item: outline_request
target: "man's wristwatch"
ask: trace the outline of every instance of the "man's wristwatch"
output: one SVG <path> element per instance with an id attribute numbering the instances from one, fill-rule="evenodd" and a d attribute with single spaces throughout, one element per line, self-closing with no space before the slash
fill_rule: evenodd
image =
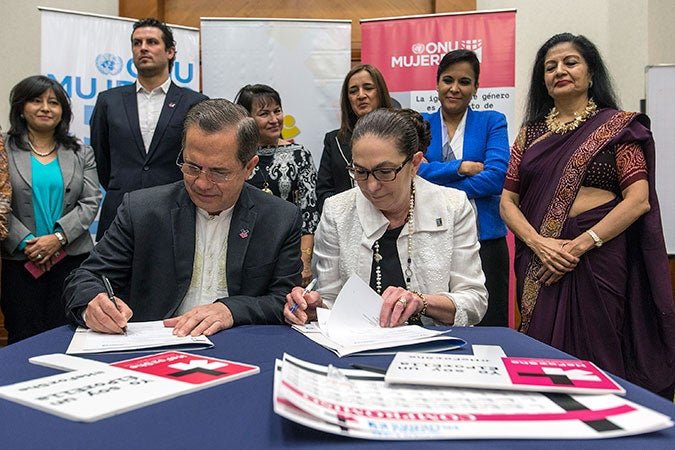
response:
<path id="1" fill-rule="evenodd" d="M 67 241 L 63 233 L 62 233 L 58 231 L 54 233 L 60 243 L 62 247 L 65 247 L 67 243 Z"/>

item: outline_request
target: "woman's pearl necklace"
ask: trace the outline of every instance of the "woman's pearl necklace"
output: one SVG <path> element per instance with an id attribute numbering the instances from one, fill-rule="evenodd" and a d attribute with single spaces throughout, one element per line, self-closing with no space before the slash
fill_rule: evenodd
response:
<path id="1" fill-rule="evenodd" d="M 406 289 L 410 291 L 410 285 L 412 273 L 412 261 L 411 257 L 412 253 L 412 238 L 414 230 L 414 223 L 415 189 L 414 181 L 411 182 L 411 192 L 408 216 L 408 252 L 407 265 L 404 273 L 406 281 Z M 379 252 L 379 240 L 374 242 L 373 247 L 373 258 L 376 264 L 375 271 L 376 280 L 375 281 L 377 294 L 382 294 L 382 279 L 380 263 L 382 257 Z"/>
<path id="2" fill-rule="evenodd" d="M 30 140 L 31 139 L 28 139 L 28 143 L 32 151 L 32 152 L 41 157 L 46 157 L 50 155 L 56 150 L 57 144 L 55 141 L 54 144 L 52 148 L 48 152 L 44 153 L 37 151 Z"/>

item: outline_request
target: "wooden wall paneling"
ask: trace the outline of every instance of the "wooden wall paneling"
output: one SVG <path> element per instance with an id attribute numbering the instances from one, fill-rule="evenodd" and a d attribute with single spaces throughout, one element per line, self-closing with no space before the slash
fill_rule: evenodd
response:
<path id="1" fill-rule="evenodd" d="M 119 0 L 119 17 L 125 17 L 139 19 L 152 17 L 164 21 L 165 12 L 164 9 L 165 0 L 145 0 L 141 1 L 135 0 Z"/>
<path id="2" fill-rule="evenodd" d="M 476 0 L 435 0 L 434 13 L 454 12 L 473 11 L 477 10 L 476 9 Z"/>

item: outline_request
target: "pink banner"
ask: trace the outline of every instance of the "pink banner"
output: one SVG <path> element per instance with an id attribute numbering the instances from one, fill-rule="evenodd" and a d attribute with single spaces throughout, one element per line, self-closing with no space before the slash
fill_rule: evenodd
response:
<path id="1" fill-rule="evenodd" d="M 515 11 L 444 15 L 415 18 L 368 21 L 362 22 L 362 61 L 378 67 L 385 77 L 390 91 L 396 92 L 435 88 L 436 71 L 438 64 L 445 53 L 458 49 L 466 49 L 475 51 L 481 63 L 481 72 L 480 83 L 481 87 L 499 87 L 514 86 L 515 78 L 514 66 L 515 54 Z"/>
<path id="2" fill-rule="evenodd" d="M 392 95 L 403 106 L 426 112 L 433 112 L 439 107 L 436 89 L 436 72 L 439 62 L 447 52 L 458 49 L 467 49 L 475 51 L 481 64 L 479 88 L 470 105 L 473 110 L 495 109 L 505 114 L 509 123 L 509 139 L 515 138 L 514 96 L 515 72 L 515 10 L 493 12 L 450 14 L 404 18 L 362 20 L 362 61 L 375 66 L 382 72 Z"/>

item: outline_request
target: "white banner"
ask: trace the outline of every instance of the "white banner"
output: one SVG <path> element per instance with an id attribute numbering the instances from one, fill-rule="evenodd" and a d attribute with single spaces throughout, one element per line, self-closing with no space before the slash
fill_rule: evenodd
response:
<path id="1" fill-rule="evenodd" d="M 324 133 L 340 127 L 340 91 L 343 79 L 351 66 L 351 21 L 318 21 L 303 19 L 252 19 L 230 18 L 201 18 L 204 95 L 233 99 L 243 85 L 259 83 L 270 85 L 280 93 L 284 114 L 283 137 L 303 145 L 311 151 L 318 166 L 323 148 Z"/>
<path id="2" fill-rule="evenodd" d="M 95 104 L 98 93 L 113 87 L 134 83 L 137 75 L 132 59 L 131 42 L 132 25 L 136 20 L 109 16 L 91 15 L 86 13 L 40 8 L 42 15 L 41 73 L 61 83 L 71 99 L 73 112 L 73 120 L 70 128 L 72 133 L 89 144 L 89 120 Z M 194 28 L 179 27 L 171 25 L 177 49 L 176 59 L 171 75 L 175 84 L 195 90 L 199 90 L 199 31 Z"/>

